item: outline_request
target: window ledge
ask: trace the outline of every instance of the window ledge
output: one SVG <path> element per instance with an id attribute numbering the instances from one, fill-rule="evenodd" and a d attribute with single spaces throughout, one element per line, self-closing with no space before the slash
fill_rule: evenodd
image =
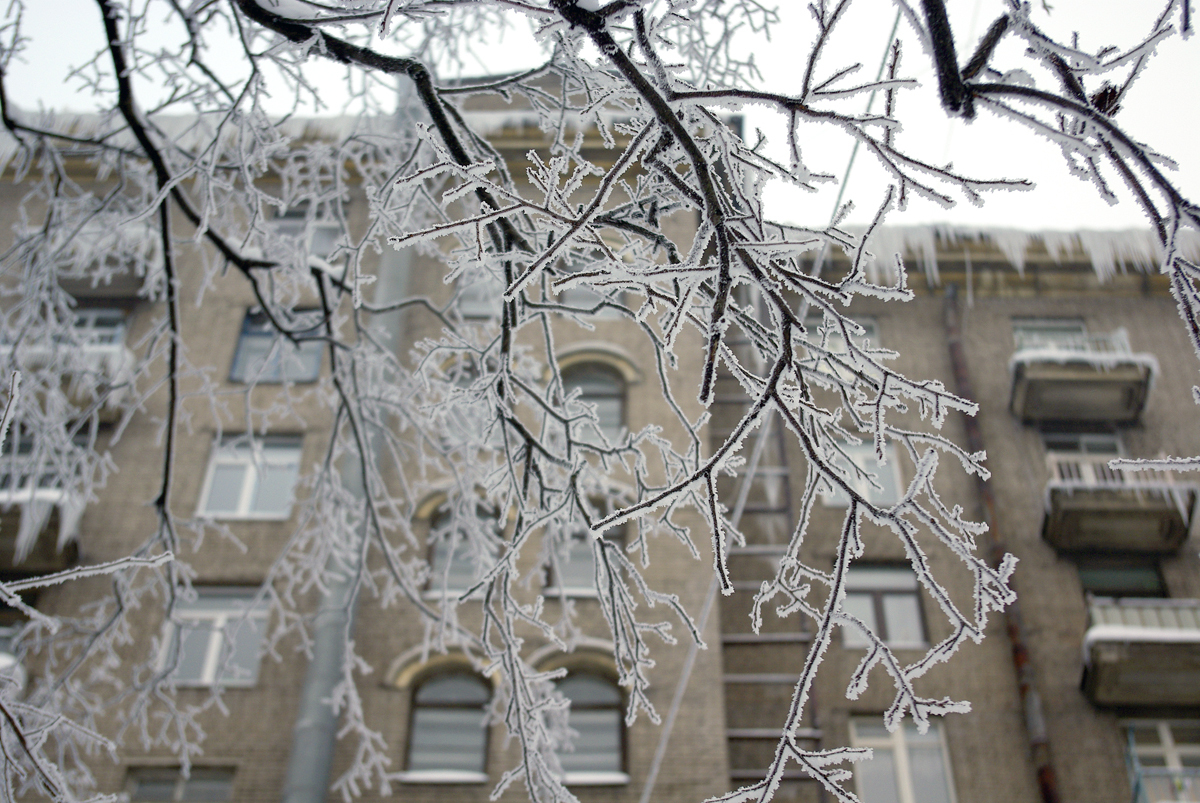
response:
<path id="1" fill-rule="evenodd" d="M 568 598 L 575 598 L 596 599 L 598 595 L 595 588 L 575 587 L 568 587 L 564 588 L 554 587 L 545 587 L 542 592 L 543 597 L 549 602 L 564 596 Z"/>
<path id="2" fill-rule="evenodd" d="M 566 772 L 563 779 L 566 786 L 607 786 L 626 785 L 630 783 L 630 777 L 627 773 L 618 771 L 600 771 L 596 772 Z"/>
<path id="3" fill-rule="evenodd" d="M 231 522 L 242 521 L 250 522 L 254 521 L 281 522 L 289 520 L 291 516 L 291 509 L 285 514 L 274 513 L 257 513 L 198 512 L 196 518 L 208 521 L 227 521 Z"/>
<path id="4" fill-rule="evenodd" d="M 419 770 L 400 773 L 398 780 L 403 783 L 420 784 L 478 784 L 488 782 L 489 778 L 486 773 L 474 771 L 450 770 Z"/>

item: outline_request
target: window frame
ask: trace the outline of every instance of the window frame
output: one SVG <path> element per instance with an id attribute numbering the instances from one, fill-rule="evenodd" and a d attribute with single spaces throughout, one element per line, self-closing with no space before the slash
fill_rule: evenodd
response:
<path id="1" fill-rule="evenodd" d="M 209 797 L 191 798 L 186 796 L 188 784 L 196 780 L 196 775 L 201 774 L 223 775 L 228 777 L 228 796 L 220 800 L 234 801 L 233 792 L 237 768 L 221 766 L 198 766 L 192 765 L 189 777 L 185 778 L 179 766 L 131 766 L 127 768 L 126 779 L 126 792 L 131 803 L 142 801 L 149 803 L 189 803 L 189 801 L 208 801 L 214 799 Z M 160 775 L 159 783 L 169 781 L 168 775 L 173 775 L 174 789 L 170 798 L 138 797 L 138 788 L 141 783 L 140 776 Z"/>
<path id="2" fill-rule="evenodd" d="M 1160 777 L 1173 786 L 1179 781 L 1170 774 L 1175 773 L 1194 781 L 1186 791 L 1193 795 L 1200 791 L 1200 741 L 1181 743 L 1174 738 L 1173 726 L 1185 726 L 1200 730 L 1200 720 L 1179 718 L 1159 719 L 1129 718 L 1120 720 L 1120 726 L 1126 730 L 1127 759 L 1131 768 L 1141 772 L 1148 770 L 1161 772 Z M 1146 729 L 1151 727 L 1157 731 L 1158 741 L 1156 745 L 1138 744 L 1134 733 L 1135 729 Z M 1162 765 L 1144 765 L 1142 761 L 1148 758 L 1162 759 Z M 1184 766 L 1184 759 L 1196 759 L 1197 765 Z M 1145 788 L 1143 775 L 1143 796 L 1153 799 Z"/>
<path id="3" fill-rule="evenodd" d="M 1063 343 L 1069 342 L 1073 339 L 1086 343 L 1088 329 L 1085 318 L 1078 316 L 1041 317 L 1035 316 L 1018 316 L 1011 318 L 1011 329 L 1013 337 L 1014 351 L 1034 349 L 1061 349 Z M 1042 330 L 1046 335 L 1041 343 L 1035 341 L 1029 344 L 1022 343 L 1023 336 L 1034 337 L 1039 333 L 1035 330 Z"/>
<path id="4" fill-rule="evenodd" d="M 452 512 L 443 504 L 437 508 L 429 518 L 429 530 L 427 560 L 429 572 L 422 595 L 430 599 L 439 599 L 450 596 L 460 596 L 480 581 L 474 579 L 469 586 L 456 587 L 442 582 L 442 578 L 450 579 L 450 574 L 437 568 L 438 529 L 447 530 L 441 539 L 454 538 L 461 531 L 457 530 L 451 531 L 448 525 L 439 524 L 440 520 L 452 518 Z M 488 566 L 483 573 L 489 571 L 499 557 L 499 545 L 503 532 L 500 512 L 480 503 L 476 508 L 476 516 L 482 520 L 492 519 L 496 541 Z M 454 563 L 454 550 L 451 542 L 450 563 Z M 462 544 L 461 538 L 457 541 Z"/>
<path id="5" fill-rule="evenodd" d="M 127 327 L 128 314 L 125 309 L 111 306 L 98 306 L 94 307 L 77 307 L 74 311 L 73 329 L 81 344 L 86 347 L 119 347 L 124 344 Z M 98 325 L 104 317 L 116 318 L 115 325 Z"/>
<path id="6" fill-rule="evenodd" d="M 879 753 L 885 751 L 890 752 L 893 759 L 893 779 L 898 803 L 923 803 L 926 791 L 914 789 L 911 768 L 911 758 L 906 733 L 909 728 L 916 729 L 914 724 L 906 720 L 884 738 L 858 735 L 858 724 L 870 722 L 873 726 L 881 721 L 883 717 L 852 716 L 849 723 L 851 746 L 870 748 Z M 936 732 L 942 775 L 946 783 L 946 803 L 956 803 L 957 798 L 953 774 L 953 767 L 944 730 L 939 722 L 929 722 L 929 730 Z M 862 775 L 855 771 L 855 789 L 860 799 L 867 803 L 871 803 L 862 790 Z"/>
<path id="7" fill-rule="evenodd" d="M 571 702 L 570 711 L 613 711 L 616 715 L 618 746 L 618 769 L 597 771 L 568 771 L 564 769 L 563 780 L 564 784 L 570 787 L 593 786 L 617 786 L 630 784 L 630 777 L 628 771 L 628 729 L 625 724 L 624 713 L 627 702 L 623 690 L 611 677 L 604 673 L 585 668 L 574 669 L 568 668 L 567 675 L 559 679 L 556 688 L 564 682 L 573 678 L 585 677 L 597 680 L 609 687 L 615 692 L 617 699 L 615 703 L 579 703 L 568 697 Z M 568 725 L 582 737 L 583 733 L 568 719 Z M 559 754 L 560 763 L 563 755 Z"/>
<path id="8" fill-rule="evenodd" d="M 628 400 L 628 383 L 619 369 L 602 361 L 590 360 L 569 365 L 561 371 L 561 378 L 564 396 L 569 397 L 578 391 L 575 402 L 592 405 L 596 413 L 596 421 L 575 418 L 573 443 L 603 448 L 603 441 L 596 440 L 594 436 L 599 435 L 610 444 L 616 443 L 627 430 Z M 610 392 L 589 392 L 580 384 L 573 383 L 572 379 L 577 375 L 601 375 L 612 380 Z M 614 427 L 603 425 L 599 414 L 600 402 L 612 399 L 618 400 L 618 424 Z"/>
<path id="9" fill-rule="evenodd" d="M 196 588 L 196 600 L 181 600 L 175 606 L 175 621 L 167 621 L 165 634 L 158 662 L 158 670 L 165 670 L 174 644 L 178 642 L 177 662 L 182 658 L 185 638 L 199 628 L 186 626 L 189 620 L 195 625 L 204 625 L 209 631 L 203 664 L 198 677 L 178 678 L 179 664 L 171 671 L 170 680 L 179 688 L 251 688 L 257 685 L 262 656 L 262 643 L 265 638 L 270 606 L 263 600 L 257 600 L 260 588 L 243 586 L 206 586 Z M 231 662 L 234 654 L 230 635 L 238 635 L 252 620 L 256 620 L 262 629 L 256 647 L 254 665 L 245 677 L 234 676 L 226 677 L 234 666 Z"/>
<path id="10" fill-rule="evenodd" d="M 1086 598 L 1092 596 L 1119 599 L 1127 598 L 1156 599 L 1170 598 L 1169 591 L 1162 573 L 1160 561 L 1143 555 L 1114 553 L 1112 554 L 1096 554 L 1080 556 L 1075 561 L 1081 588 Z M 1138 589 L 1131 585 L 1126 585 L 1124 593 L 1114 585 L 1107 588 L 1092 586 L 1086 581 L 1084 571 L 1140 570 L 1153 572 L 1158 585 L 1152 590 L 1147 588 Z"/>
<path id="11" fill-rule="evenodd" d="M 894 506 L 902 499 L 907 488 L 899 468 L 897 452 L 892 443 L 884 443 L 886 464 L 881 464 L 876 456 L 874 443 L 868 441 L 858 444 L 844 443 L 838 444 L 844 454 L 837 454 L 834 462 L 845 469 L 842 479 L 870 503 L 878 507 L 887 508 Z M 823 507 L 844 508 L 849 507 L 850 497 L 839 487 L 831 486 L 821 492 Z M 847 460 L 871 474 L 879 478 L 891 477 L 890 487 L 895 490 L 894 498 L 886 494 L 890 485 L 881 482 L 878 489 L 868 478 L 845 464 Z"/>
<path id="12" fill-rule="evenodd" d="M 870 597 L 874 621 L 863 623 L 875 626 L 870 630 L 891 649 L 927 649 L 929 645 L 929 633 L 918 579 L 910 566 L 894 564 L 851 565 L 846 577 L 846 596 Z M 903 642 L 893 641 L 890 635 L 891 628 L 885 600 L 887 596 L 898 597 L 910 597 L 914 602 L 917 615 L 915 622 L 921 633 L 922 639 L 918 642 Z M 846 649 L 869 649 L 871 642 L 852 625 L 842 627 L 842 646 Z M 903 579 L 904 583 L 894 583 L 890 586 L 865 576 L 866 572 L 887 573 L 898 579 Z"/>
<path id="13" fill-rule="evenodd" d="M 301 435 L 275 435 L 255 438 L 248 442 L 245 435 L 234 435 L 215 440 L 212 446 L 197 505 L 196 517 L 209 520 L 250 521 L 285 521 L 290 519 L 296 503 L 295 489 L 298 484 L 303 454 L 303 441 Z M 296 466 L 291 488 L 291 500 L 285 510 L 269 511 L 256 511 L 251 509 L 259 488 L 260 465 Z M 246 467 L 236 511 L 208 510 L 216 472 L 219 466 L 239 465 Z M 290 459 L 271 459 L 268 450 L 281 451 L 286 449 Z"/>
<path id="14" fill-rule="evenodd" d="M 560 552 L 556 557 L 545 564 L 545 573 L 543 587 L 543 594 L 548 596 L 574 598 L 593 599 L 598 597 L 598 591 L 594 585 L 587 586 L 567 584 L 562 586 L 554 566 L 560 565 L 564 554 Z M 602 533 L 601 539 L 611 544 L 617 549 L 623 549 L 627 541 L 625 526 L 615 526 Z M 593 538 L 591 531 L 583 522 L 577 522 L 565 536 L 570 542 Z M 590 548 L 588 552 L 591 575 L 594 581 L 596 568 L 594 561 L 595 553 Z M 566 551 L 569 564 L 575 559 L 569 542 Z"/>
<path id="15" fill-rule="evenodd" d="M 310 384 L 319 381 L 324 361 L 325 341 L 318 339 L 307 340 L 295 345 L 274 327 L 265 313 L 252 307 L 245 312 L 229 371 L 229 382 L 240 384 Z M 297 316 L 321 313 L 314 307 L 295 310 Z M 313 325 L 299 332 L 310 333 L 319 331 L 323 323 L 319 319 Z"/>
<path id="16" fill-rule="evenodd" d="M 428 784 L 479 784 L 489 782 L 488 768 L 491 743 L 491 724 L 486 721 L 487 709 L 496 691 L 487 678 L 480 675 L 467 666 L 453 666 L 427 673 L 412 684 L 409 700 L 408 723 L 405 742 L 404 769 L 400 776 L 401 782 Z M 480 758 L 481 770 L 433 769 L 412 770 L 411 765 L 418 710 L 434 709 L 475 710 L 479 711 L 483 741 Z M 431 682 L 456 676 L 465 676 L 477 681 L 487 690 L 487 700 L 480 704 L 459 704 L 419 705 L 417 699 L 422 688 Z"/>
<path id="17" fill-rule="evenodd" d="M 298 242 L 306 255 L 316 257 L 327 262 L 329 256 L 339 250 L 337 240 L 343 229 L 337 220 L 319 219 L 309 216 L 307 204 L 289 208 L 278 213 L 267 222 L 274 235 Z M 332 232 L 333 246 L 327 251 L 316 251 L 313 247 L 318 229 L 324 232 Z"/>

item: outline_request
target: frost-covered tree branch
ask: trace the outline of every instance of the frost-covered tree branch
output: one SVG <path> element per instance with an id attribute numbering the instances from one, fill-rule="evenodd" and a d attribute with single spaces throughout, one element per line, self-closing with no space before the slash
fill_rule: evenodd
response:
<path id="1" fill-rule="evenodd" d="M 710 561 L 722 593 L 735 594 L 728 555 L 748 538 L 722 478 L 754 478 L 743 451 L 768 427 L 780 427 L 803 458 L 803 492 L 776 575 L 754 593 L 753 627 L 771 610 L 806 621 L 814 636 L 767 777 L 721 799 L 767 801 L 797 767 L 839 800 L 854 800 L 844 763 L 864 760 L 863 750 L 805 748 L 799 735 L 821 661 L 839 628 L 855 632 L 870 644 L 846 691 L 854 698 L 881 666 L 895 691 L 887 726 L 967 710 L 968 702 L 922 697 L 915 681 L 985 630 L 989 615 L 1010 604 L 1011 556 L 994 565 L 975 551 L 984 529 L 936 491 L 938 470 L 986 476 L 984 462 L 939 433 L 948 415 L 977 409 L 928 377 L 907 377 L 892 367 L 893 353 L 867 345 L 845 308 L 857 298 L 908 301 L 904 267 L 873 248 L 872 234 L 917 196 L 947 206 L 1030 185 L 1028 180 L 966 175 L 896 141 L 908 92 L 920 91 L 899 57 L 915 43 L 928 57 L 947 114 L 1008 117 L 1060 145 L 1069 170 L 1111 199 L 1123 183 L 1157 231 L 1184 322 L 1200 350 L 1200 270 L 1174 247 L 1182 230 L 1200 228 L 1198 210 L 1168 178 L 1169 161 L 1124 132 L 1117 114 L 1156 45 L 1190 25 L 1186 3 L 1168 2 L 1144 39 L 1124 51 L 1089 52 L 1053 41 L 1031 21 L 1029 6 L 1009 2 L 969 58 L 941 0 L 897 4 L 906 23 L 877 82 L 852 78 L 864 58 L 833 47 L 852 0 L 812 3 L 812 40 L 789 92 L 766 90 L 741 38 L 771 31 L 777 14 L 751 0 L 589 3 L 573 0 L 138 3 L 98 0 L 94 25 L 104 45 L 72 74 L 97 111 L 77 119 L 14 108 L 6 89 L 11 64 L 28 49 L 54 45 L 26 38 L 17 1 L 0 27 L 0 121 L 8 135 L 6 171 L 22 200 L 20 221 L 3 256 L 2 369 L 22 373 L 6 397 L 4 471 L 28 480 L 14 501 L 46 514 L 37 487 L 53 488 L 60 518 L 79 517 L 116 469 L 110 451 L 135 428 L 151 421 L 161 473 L 150 503 L 157 516 L 125 557 L 7 586 L 0 595 L 30 615 L 16 642 L 33 671 L 26 687 L 0 677 L 0 763 L 5 801 L 34 789 L 60 802 L 91 794 L 90 753 L 126 742 L 171 750 L 185 767 L 203 750 L 201 718 L 223 706 L 219 689 L 204 699 L 177 694 L 186 608 L 199 592 L 189 556 L 216 543 L 245 549 L 234 527 L 181 502 L 181 444 L 212 423 L 212 441 L 265 472 L 271 435 L 315 426 L 328 436 L 298 484 L 299 511 L 241 623 L 269 609 L 268 655 L 315 652 L 314 601 L 324 597 L 345 613 L 333 699 L 355 758 L 333 787 L 349 797 L 401 779 L 362 702 L 365 664 L 350 614 L 365 605 L 420 614 L 424 655 L 457 650 L 497 684 L 490 713 L 521 749 L 494 794 L 519 781 L 536 801 L 571 801 L 558 756 L 571 739 L 559 671 L 534 661 L 534 642 L 568 653 L 594 641 L 564 594 L 534 588 L 545 565 L 557 577 L 578 533 L 589 533 L 595 597 L 628 715 L 659 720 L 650 691 L 656 650 L 679 639 L 703 642 L 703 621 L 647 569 L 665 542 Z M 847 573 L 863 552 L 864 526 L 892 533 L 950 634 L 909 663 L 844 607 Z M 762 192 L 773 181 L 814 191 L 837 182 L 805 161 L 804 127 L 812 124 L 858 144 L 883 170 L 887 184 L 861 200 L 878 213 L 861 236 L 835 221 L 806 228 L 768 218 Z M 664 420 L 632 431 L 615 422 L 572 372 L 573 335 L 619 321 L 646 361 L 640 367 L 665 409 Z M 188 317 L 202 314 L 236 280 L 271 345 L 234 388 L 211 366 Z M 73 294 L 133 278 L 151 322 L 97 364 Z M 545 62 L 527 71 L 472 80 L 459 77 L 473 37 L 520 24 L 536 30 Z M 848 500 L 832 565 L 813 565 L 804 549 L 817 500 L 833 494 Z M 85 584 L 94 601 L 80 611 L 50 615 L 20 603 L 20 591 L 59 581 Z M 380 253 L 435 262 L 444 273 L 438 292 L 395 291 Z M 874 467 L 858 464 L 866 443 L 880 466 L 894 450 L 915 469 L 896 504 L 873 503 Z M 724 442 L 709 445 L 707 424 L 720 380 L 740 389 L 749 403 Z M 329 375 L 307 389 L 263 367 L 316 345 L 328 357 Z M 748 105 L 773 110 L 784 123 L 784 155 L 744 136 L 734 112 Z M 926 556 L 930 544 L 955 556 L 975 587 L 969 610 L 951 597 Z M 329 62 L 347 71 L 345 95 L 321 97 L 311 69 Z M 504 126 L 538 131 L 539 147 L 506 145 Z M 135 631 L 147 609 L 169 624 L 153 639 Z M 883 113 L 846 111 L 879 90 L 888 98 Z M 31 515 L 16 539 L 28 547 L 47 520 Z M 678 370 L 689 347 L 704 352 L 695 375 Z M 303 111 L 343 112 L 308 131 Z M 334 234 L 319 255 L 310 239 L 318 224 Z M 832 249 L 845 253 L 847 269 L 821 269 Z M 1024 44 L 1020 63 L 1006 64 L 1008 39 Z M 498 128 L 485 118 L 498 109 L 511 116 Z M 306 234 L 276 225 L 290 214 Z"/>

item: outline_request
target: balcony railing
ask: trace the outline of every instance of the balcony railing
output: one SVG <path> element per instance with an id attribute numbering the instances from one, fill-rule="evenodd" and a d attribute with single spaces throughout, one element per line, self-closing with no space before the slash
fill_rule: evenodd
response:
<path id="1" fill-rule="evenodd" d="M 132 386 L 136 356 L 120 342 L 107 342 L 102 333 L 92 333 L 79 344 L 58 343 L 44 344 L 23 343 L 18 346 L 0 343 L 0 363 L 28 371 L 34 371 L 53 365 L 64 376 L 64 387 L 73 404 L 82 407 L 90 406 L 99 395 L 103 394 L 104 402 L 100 411 L 102 420 L 117 412 Z"/>
<path id="2" fill-rule="evenodd" d="M 1010 363 L 1013 379 L 1011 407 L 1014 414 L 1026 421 L 1062 420 L 1133 423 L 1140 417 L 1153 376 L 1157 373 L 1157 363 L 1153 355 L 1133 352 L 1124 328 L 1102 334 L 1055 334 L 1015 332 L 1015 351 Z"/>
<path id="3" fill-rule="evenodd" d="M 1167 706 L 1192 706 L 1200 704 L 1200 599 L 1119 599 L 1095 597 L 1089 601 L 1090 625 L 1084 637 L 1084 688 L 1093 701 L 1100 705 Z"/>
<path id="4" fill-rule="evenodd" d="M 1109 333 L 1101 334 L 1048 334 L 1018 331 L 1014 333 L 1016 351 L 1015 360 L 1024 352 L 1035 350 L 1076 356 L 1088 359 L 1102 358 L 1106 355 L 1114 356 L 1133 354 L 1125 328 L 1119 328 Z"/>
<path id="5" fill-rule="evenodd" d="M 1197 497 L 1197 486 L 1178 478 L 1174 472 L 1152 469 L 1136 471 L 1109 467 L 1109 461 L 1115 456 L 1052 452 L 1047 455 L 1046 522 L 1043 535 L 1057 549 L 1064 551 L 1099 550 L 1168 553 L 1178 550 L 1187 536 Z"/>
<path id="6" fill-rule="evenodd" d="M 1175 769 L 1164 767 L 1146 767 L 1136 764 L 1131 774 L 1133 789 L 1132 803 L 1175 803 L 1179 802 L 1200 803 L 1200 768 L 1189 768 Z"/>

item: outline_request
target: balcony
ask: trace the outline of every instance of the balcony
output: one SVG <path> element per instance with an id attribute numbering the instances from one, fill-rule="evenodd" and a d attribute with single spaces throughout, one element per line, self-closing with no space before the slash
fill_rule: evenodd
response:
<path id="1" fill-rule="evenodd" d="M 1127 424 L 1136 422 L 1142 413 L 1157 364 L 1153 355 L 1132 353 L 1125 329 L 1119 329 L 1107 334 L 1046 335 L 1024 332 L 1015 332 L 1016 351 L 1010 361 L 1010 369 L 1013 379 L 1010 407 L 1014 415 L 1027 422 L 1056 421 L 1105 422 Z"/>
<path id="2" fill-rule="evenodd" d="M 27 373 L 48 369 L 63 376 L 63 389 L 71 405 L 81 412 L 90 412 L 92 407 L 98 404 L 96 411 L 101 422 L 109 423 L 119 418 L 123 403 L 131 390 L 136 360 L 135 355 L 120 342 L 98 342 L 87 340 L 80 344 L 57 343 L 23 343 L 19 345 L 0 344 L 0 365 Z M 24 381 L 23 390 L 29 387 L 29 383 Z"/>
<path id="3" fill-rule="evenodd" d="M 1166 599 L 1119 599 L 1094 597 L 1089 602 L 1090 625 L 1084 637 L 1084 691 L 1096 705 L 1165 706 L 1200 706 L 1200 600 Z"/>
<path id="4" fill-rule="evenodd" d="M 1200 768 L 1188 767 L 1178 769 L 1165 767 L 1147 767 L 1139 765 L 1132 771 L 1133 803 L 1175 803 L 1179 802 L 1200 803 Z"/>
<path id="5" fill-rule="evenodd" d="M 1109 551 L 1167 554 L 1178 550 L 1187 536 L 1197 497 L 1197 486 L 1179 481 L 1173 472 L 1152 470 L 1132 471 L 1109 468 L 1107 456 L 1051 452 L 1047 458 L 1050 479 L 1046 491 L 1046 513 L 1042 536 L 1060 552 Z"/>

